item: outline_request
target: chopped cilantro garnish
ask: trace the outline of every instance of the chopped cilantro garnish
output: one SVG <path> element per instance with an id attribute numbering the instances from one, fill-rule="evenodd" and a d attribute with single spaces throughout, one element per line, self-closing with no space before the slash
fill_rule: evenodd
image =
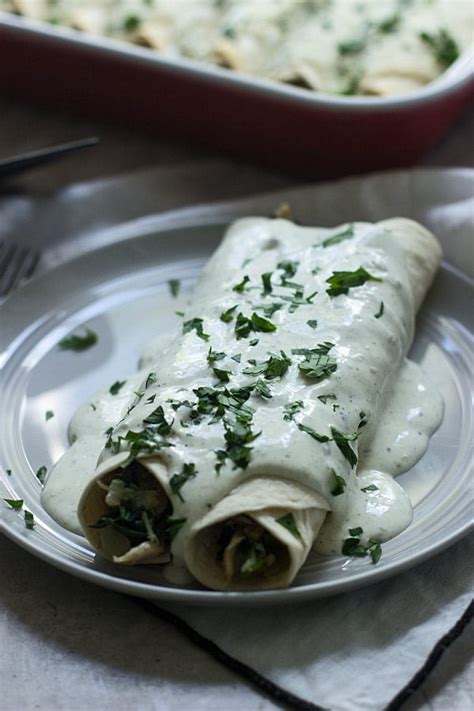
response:
<path id="1" fill-rule="evenodd" d="M 298 529 L 293 513 L 288 513 L 283 516 L 274 520 L 279 524 L 285 528 L 296 538 L 302 541 L 302 537 L 300 532 Z"/>
<path id="2" fill-rule="evenodd" d="M 269 358 L 265 361 L 257 364 L 253 359 L 251 367 L 244 368 L 243 373 L 247 375 L 263 375 L 268 380 L 283 376 L 291 363 L 291 359 L 282 350 L 279 356 L 271 354 Z"/>
<path id="3" fill-rule="evenodd" d="M 345 56 L 350 55 L 357 54 L 361 52 L 365 49 L 366 45 L 366 37 L 350 40 L 338 44 L 338 51 L 341 56 Z"/>
<path id="4" fill-rule="evenodd" d="M 249 341 L 249 345 L 252 347 L 256 346 L 259 342 L 259 339 L 257 338 Z"/>
<path id="5" fill-rule="evenodd" d="M 237 307 L 237 305 L 236 305 L 223 312 L 222 312 L 219 319 L 225 323 L 227 323 L 233 320 L 233 314 Z"/>
<path id="6" fill-rule="evenodd" d="M 263 317 L 258 315 L 257 313 L 253 312 L 251 317 L 251 321 L 252 327 L 254 331 L 267 332 L 272 332 L 277 329 L 276 325 L 267 319 Z"/>
<path id="7" fill-rule="evenodd" d="M 218 361 L 223 359 L 226 357 L 226 353 L 214 351 L 211 346 L 209 349 L 207 356 L 207 361 L 210 363 Z"/>
<path id="8" fill-rule="evenodd" d="M 264 398 L 268 399 L 272 398 L 272 394 L 270 389 L 264 381 L 258 379 L 254 384 L 254 393 Z"/>
<path id="9" fill-rule="evenodd" d="M 168 281 L 168 285 L 171 295 L 175 298 L 177 297 L 180 290 L 181 283 L 180 280 L 174 279 L 172 279 Z"/>
<path id="10" fill-rule="evenodd" d="M 367 546 L 362 545 L 359 537 L 363 532 L 362 528 L 358 527 L 349 530 L 351 537 L 344 540 L 342 549 L 342 553 L 345 555 L 359 557 L 365 557 L 369 554 L 372 560 L 372 563 L 375 564 L 379 561 L 382 553 L 381 542 L 371 539 L 370 539 Z"/>
<path id="11" fill-rule="evenodd" d="M 4 501 L 9 505 L 11 509 L 18 510 L 20 510 L 23 506 L 24 501 L 21 499 L 16 500 L 14 499 L 4 498 Z"/>
<path id="12" fill-rule="evenodd" d="M 308 378 L 313 379 L 318 379 L 329 375 L 337 370 L 337 364 L 335 358 L 331 356 L 320 356 L 314 355 L 306 359 L 298 365 L 299 370 Z"/>
<path id="13" fill-rule="evenodd" d="M 6 472 L 8 476 L 11 476 L 12 475 L 12 471 L 11 469 L 7 469 Z"/>
<path id="14" fill-rule="evenodd" d="M 246 338 L 252 332 L 253 328 L 251 320 L 239 313 L 236 318 L 235 329 L 235 334 L 237 339 Z"/>
<path id="15" fill-rule="evenodd" d="M 449 32 L 445 29 L 440 29 L 437 34 L 431 34 L 427 32 L 421 32 L 418 37 L 431 48 L 438 63 L 445 67 L 448 67 L 459 58 L 460 54 L 459 48 L 456 42 Z"/>
<path id="16" fill-rule="evenodd" d="M 318 399 L 324 404 L 328 403 L 327 402 L 327 400 L 333 400 L 337 399 L 336 395 L 333 393 L 328 393 L 330 394 L 322 395 L 318 396 Z"/>
<path id="17" fill-rule="evenodd" d="M 298 430 L 299 429 L 307 434 L 317 441 L 321 443 L 330 441 L 330 437 L 326 435 L 322 435 L 318 433 L 312 428 L 304 425 L 300 423 L 297 423 Z"/>
<path id="18" fill-rule="evenodd" d="M 231 359 L 238 363 L 242 362 L 241 361 L 241 357 L 242 357 L 241 353 L 239 353 L 232 356 L 231 355 Z"/>
<path id="19" fill-rule="evenodd" d="M 313 329 L 316 329 L 318 325 L 318 321 L 316 320 L 308 320 L 307 323 L 308 326 Z"/>
<path id="20" fill-rule="evenodd" d="M 303 410 L 305 404 L 300 400 L 289 403 L 283 407 L 284 412 L 283 419 L 287 421 L 292 421 L 297 413 Z"/>
<path id="21" fill-rule="evenodd" d="M 228 383 L 230 378 L 228 377 L 233 374 L 231 373 L 233 372 L 213 367 L 212 369 L 214 373 L 220 382 L 224 383 Z"/>
<path id="22" fill-rule="evenodd" d="M 325 239 L 321 244 L 322 247 L 327 248 L 332 246 L 338 244 L 343 241 L 352 238 L 354 235 L 354 229 L 352 225 L 344 230 L 336 234 Z"/>
<path id="23" fill-rule="evenodd" d="M 393 32 L 397 29 L 400 23 L 401 19 L 400 15 L 396 14 L 380 22 L 377 26 L 377 30 L 381 33 L 385 34 Z"/>
<path id="24" fill-rule="evenodd" d="M 378 319 L 383 315 L 384 311 L 384 303 L 382 300 L 380 303 L 380 306 L 378 311 L 375 315 L 374 313 L 374 317 Z"/>
<path id="25" fill-rule="evenodd" d="M 374 281 L 381 282 L 382 279 L 375 277 L 367 272 L 363 267 L 359 267 L 356 271 L 351 272 L 347 271 L 336 271 L 325 281 L 331 286 L 326 290 L 329 296 L 337 296 L 341 294 L 347 294 L 350 288 L 361 286 L 368 281 Z"/>
<path id="26" fill-rule="evenodd" d="M 173 494 L 178 496 L 181 501 L 185 501 L 184 500 L 181 493 L 181 489 L 188 480 L 196 477 L 197 473 L 194 463 L 184 463 L 181 472 L 172 476 L 169 481 L 171 490 Z"/>
<path id="27" fill-rule="evenodd" d="M 74 334 L 65 338 L 58 343 L 60 350 L 70 350 L 80 352 L 87 350 L 97 343 L 98 338 L 96 333 L 90 329 L 86 329 L 84 335 Z"/>
<path id="28" fill-rule="evenodd" d="M 292 278 L 296 273 L 299 265 L 299 261 L 284 260 L 277 264 L 277 269 L 283 270 L 284 274 L 282 278 L 283 282 L 287 280 Z"/>
<path id="29" fill-rule="evenodd" d="M 261 433 L 253 433 L 249 424 L 239 418 L 235 422 L 231 423 L 225 421 L 224 424 L 226 431 L 225 435 L 226 449 L 216 451 L 218 462 L 215 469 L 219 472 L 228 457 L 234 464 L 234 468 L 240 468 L 245 469 L 249 464 L 252 448 L 247 445 L 251 444 Z"/>
<path id="30" fill-rule="evenodd" d="M 117 381 L 112 384 L 109 389 L 109 393 L 114 396 L 118 394 L 121 389 L 126 383 L 125 379 L 124 381 Z"/>
<path id="31" fill-rule="evenodd" d="M 147 377 L 145 384 L 145 390 L 149 387 L 157 382 L 157 377 L 156 373 L 152 372 L 150 372 Z"/>
<path id="32" fill-rule="evenodd" d="M 245 275 L 240 283 L 239 283 L 232 287 L 233 291 L 240 293 L 244 293 L 245 287 L 250 280 L 249 276 Z"/>
<path id="33" fill-rule="evenodd" d="M 171 432 L 173 421 L 169 422 L 165 418 L 163 407 L 160 405 L 143 420 L 143 424 L 152 426 L 154 431 L 158 434 L 163 436 L 168 434 Z"/>
<path id="34" fill-rule="evenodd" d="M 343 494 L 346 486 L 346 482 L 344 478 L 340 476 L 332 469 L 332 473 L 334 478 L 334 486 L 330 493 L 334 496 L 338 496 Z"/>
<path id="35" fill-rule="evenodd" d="M 266 317 L 271 318 L 275 312 L 283 307 L 284 304 L 273 302 L 269 304 L 262 304 L 253 306 L 256 309 L 262 310 Z"/>
<path id="36" fill-rule="evenodd" d="M 47 410 L 45 414 L 45 420 L 47 421 L 53 418 L 54 416 L 54 412 L 51 410 Z"/>
<path id="37" fill-rule="evenodd" d="M 358 433 L 349 434 L 343 433 L 339 431 L 335 428 L 331 426 L 331 433 L 333 437 L 334 441 L 346 459 L 348 460 L 352 467 L 356 466 L 358 459 L 356 454 L 352 448 L 349 444 L 350 441 L 354 441 L 359 437 Z"/>
<path id="38" fill-rule="evenodd" d="M 362 492 L 369 492 L 378 490 L 378 488 L 375 484 L 371 484 L 361 489 Z"/>
<path id="39" fill-rule="evenodd" d="M 367 423 L 367 416 L 365 412 L 360 410 L 359 415 L 360 420 L 358 425 L 358 429 L 360 429 L 366 425 Z"/>
<path id="40" fill-rule="evenodd" d="M 24 517 L 25 527 L 30 530 L 34 528 L 35 522 L 33 513 L 25 509 L 24 513 Z"/>
<path id="41" fill-rule="evenodd" d="M 139 16 L 131 14 L 133 15 L 128 15 L 125 19 L 123 24 L 124 28 L 127 32 L 132 32 L 138 28 L 141 23 L 141 19 Z"/>
<path id="42" fill-rule="evenodd" d="M 203 318 L 193 318 L 183 323 L 183 334 L 187 333 L 193 330 L 195 330 L 198 337 L 207 342 L 209 338 L 209 334 L 205 333 L 203 329 Z"/>
<path id="43" fill-rule="evenodd" d="M 267 272 L 263 274 L 262 273 L 261 277 L 263 285 L 263 292 L 264 294 L 268 294 L 272 292 L 272 287 L 271 282 L 272 272 Z"/>
<path id="44" fill-rule="evenodd" d="M 44 484 L 44 482 L 47 472 L 47 468 L 46 466 L 42 466 L 37 470 L 36 475 L 37 479 L 39 480 L 41 484 Z"/>

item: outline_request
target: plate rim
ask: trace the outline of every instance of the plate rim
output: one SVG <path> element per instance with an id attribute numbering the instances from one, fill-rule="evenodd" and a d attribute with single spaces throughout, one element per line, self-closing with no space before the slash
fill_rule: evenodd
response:
<path id="1" fill-rule="evenodd" d="M 448 548 L 474 529 L 474 521 L 466 522 L 439 541 L 411 554 L 402 560 L 394 560 L 379 568 L 367 568 L 353 574 L 345 580 L 310 583 L 290 588 L 242 593 L 169 587 L 125 579 L 66 558 L 37 544 L 29 532 L 16 530 L 16 526 L 9 526 L 4 517 L 0 516 L 0 531 L 23 549 L 59 569 L 81 579 L 115 591 L 165 602 L 177 602 L 182 604 L 230 606 L 256 606 L 266 604 L 285 604 L 330 596 L 370 585 L 385 579 L 395 573 L 404 571 Z M 15 308 L 18 299 L 27 298 L 30 291 L 35 291 L 53 275 L 68 267 L 74 269 L 74 264 L 110 248 L 110 244 L 99 244 L 97 249 L 83 252 L 71 257 L 40 274 L 4 302 L 1 308 Z M 171 231 L 181 231 L 190 227 L 214 227 L 227 221 L 229 214 L 211 215 L 206 210 L 194 224 L 178 224 L 172 228 L 167 222 L 154 233 L 158 238 Z M 471 278 L 448 260 L 447 264 L 469 283 L 473 283 Z M 136 237 L 143 237 L 151 231 L 147 229 Z M 189 215 L 189 208 L 184 208 L 182 212 Z M 6 473 L 0 472 L 5 481 Z M 176 210 L 173 214 L 177 215 L 182 211 Z"/>

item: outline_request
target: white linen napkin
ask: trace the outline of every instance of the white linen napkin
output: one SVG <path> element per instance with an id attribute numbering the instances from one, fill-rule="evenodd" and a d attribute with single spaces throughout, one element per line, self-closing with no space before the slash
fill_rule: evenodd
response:
<path id="1" fill-rule="evenodd" d="M 328 598 L 300 604 L 272 606 L 265 608 L 212 609 L 173 605 L 161 605 L 184 619 L 196 630 L 213 641 L 226 652 L 299 697 L 333 711 L 381 711 L 410 680 L 423 663 L 436 643 L 460 618 L 472 599 L 474 536 L 470 536 L 443 553 L 411 570 L 369 587 Z M 473 683 L 460 688 L 453 709 L 466 711 L 473 706 Z"/>

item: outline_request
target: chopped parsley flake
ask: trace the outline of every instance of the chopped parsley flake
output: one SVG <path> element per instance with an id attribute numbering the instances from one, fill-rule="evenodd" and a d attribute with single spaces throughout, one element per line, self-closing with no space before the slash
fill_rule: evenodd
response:
<path id="1" fill-rule="evenodd" d="M 24 518 L 25 526 L 26 528 L 31 530 L 34 528 L 35 524 L 34 515 L 30 511 L 26 510 L 24 512 Z"/>
<path id="2" fill-rule="evenodd" d="M 121 389 L 126 383 L 125 379 L 124 381 L 117 381 L 112 384 L 109 389 L 109 393 L 113 396 L 117 395 Z"/>
<path id="3" fill-rule="evenodd" d="M 396 14 L 378 23 L 377 28 L 378 31 L 383 34 L 391 33 L 398 29 L 401 19 L 400 15 Z"/>
<path id="4" fill-rule="evenodd" d="M 145 384 L 145 390 L 149 387 L 157 382 L 157 377 L 156 373 L 152 372 L 150 372 L 147 377 Z"/>
<path id="5" fill-rule="evenodd" d="M 377 319 L 378 319 L 383 315 L 384 311 L 384 302 L 382 301 L 381 300 L 380 305 L 378 312 L 373 316 Z"/>
<path id="6" fill-rule="evenodd" d="M 12 471 L 11 469 L 7 469 L 6 472 L 8 476 L 11 476 L 12 475 Z"/>
<path id="7" fill-rule="evenodd" d="M 378 488 L 375 484 L 371 484 L 361 489 L 362 492 L 369 492 L 378 490 Z"/>
<path id="8" fill-rule="evenodd" d="M 252 327 L 254 331 L 267 332 L 272 332 L 277 329 L 276 325 L 267 319 L 263 317 L 258 315 L 257 313 L 253 312 L 251 318 Z"/>
<path id="9" fill-rule="evenodd" d="M 312 428 L 304 425 L 298 422 L 297 425 L 298 429 L 304 432 L 320 443 L 329 442 L 331 438 L 326 435 L 322 435 L 318 433 Z"/>
<path id="10" fill-rule="evenodd" d="M 194 463 L 184 463 L 181 471 L 179 474 L 175 474 L 171 477 L 169 482 L 172 493 L 177 496 L 183 502 L 184 500 L 181 493 L 181 489 L 188 480 L 196 477 L 197 471 Z"/>
<path id="11" fill-rule="evenodd" d="M 232 288 L 234 292 L 243 293 L 244 291 L 246 286 L 250 280 L 249 276 L 245 275 L 240 283 L 237 284 Z"/>
<path id="12" fill-rule="evenodd" d="M 223 421 L 226 430 L 224 438 L 225 438 L 226 446 L 225 450 L 219 450 L 216 452 L 218 463 L 215 467 L 218 473 L 228 457 L 234 464 L 234 468 L 240 468 L 244 469 L 249 465 L 252 447 L 248 447 L 261 433 L 253 433 L 248 422 L 238 418 L 235 422 L 231 423 L 227 421 Z"/>
<path id="13" fill-rule="evenodd" d="M 41 484 L 44 484 L 44 482 L 47 472 L 47 468 L 46 466 L 42 466 L 37 470 L 36 475 L 37 479 L 39 480 Z"/>
<path id="14" fill-rule="evenodd" d="M 356 271 L 351 272 L 347 271 L 336 271 L 325 281 L 331 286 L 326 290 L 328 295 L 333 297 L 342 294 L 347 294 L 350 288 L 361 286 L 368 281 L 374 281 L 381 282 L 382 279 L 375 277 L 367 272 L 363 267 L 359 267 Z"/>
<path id="15" fill-rule="evenodd" d="M 431 34 L 427 32 L 421 32 L 419 35 L 420 39 L 432 50 L 438 63 L 445 67 L 448 67 L 458 59 L 460 55 L 460 51 L 456 42 L 449 32 L 445 29 L 440 29 L 437 34 Z"/>
<path id="16" fill-rule="evenodd" d="M 242 362 L 241 361 L 241 357 L 242 357 L 241 353 L 239 353 L 232 356 L 231 355 L 231 359 L 238 363 Z"/>
<path id="17" fill-rule="evenodd" d="M 180 290 L 181 283 L 180 280 L 174 279 L 172 279 L 168 281 L 168 286 L 171 294 L 175 299 L 178 295 Z"/>
<path id="18" fill-rule="evenodd" d="M 209 334 L 205 333 L 203 329 L 203 318 L 193 318 L 183 323 L 183 334 L 190 332 L 193 330 L 195 331 L 198 337 L 205 341 L 209 341 Z"/>
<path id="19" fill-rule="evenodd" d="M 300 400 L 289 403 L 283 407 L 284 412 L 283 419 L 287 421 L 292 421 L 295 415 L 303 410 L 305 404 Z"/>
<path id="20" fill-rule="evenodd" d="M 133 15 L 128 15 L 125 19 L 123 24 L 124 28 L 127 32 L 132 32 L 138 28 L 141 23 L 141 19 L 139 16 L 131 14 Z"/>
<path id="21" fill-rule="evenodd" d="M 366 37 L 362 37 L 362 38 L 345 41 L 338 44 L 338 51 L 341 56 L 353 55 L 361 52 L 365 49 L 366 45 Z"/>
<path id="22" fill-rule="evenodd" d="M 344 478 L 336 474 L 335 470 L 332 470 L 334 481 L 334 486 L 330 493 L 334 496 L 338 496 L 343 494 L 346 486 L 346 482 Z"/>
<path id="23" fill-rule="evenodd" d="M 211 346 L 209 349 L 207 356 L 207 361 L 210 363 L 218 361 L 223 359 L 226 357 L 226 353 L 214 351 Z"/>
<path id="24" fill-rule="evenodd" d="M 382 553 L 381 542 L 371 539 L 369 539 L 367 546 L 361 544 L 359 536 L 363 533 L 363 529 L 359 527 L 348 530 L 351 537 L 344 540 L 342 550 L 343 555 L 359 557 L 365 557 L 369 554 L 374 565 L 380 560 Z"/>
<path id="25" fill-rule="evenodd" d="M 270 389 L 266 383 L 259 379 L 254 383 L 254 394 L 258 395 L 263 398 L 268 399 L 272 398 L 272 394 Z"/>
<path id="26" fill-rule="evenodd" d="M 291 359 L 286 355 L 284 351 L 280 351 L 280 356 L 271 354 L 269 358 L 264 362 L 258 363 L 255 361 L 251 361 L 251 367 L 244 368 L 243 373 L 247 375 L 263 375 L 268 380 L 274 379 L 282 376 L 287 372 L 288 368 L 291 363 Z"/>
<path id="27" fill-rule="evenodd" d="M 47 421 L 53 418 L 54 416 L 54 412 L 51 410 L 47 410 L 45 414 L 45 420 Z"/>
<path id="28" fill-rule="evenodd" d="M 263 285 L 263 292 L 264 294 L 268 294 L 272 292 L 272 287 L 271 282 L 272 272 L 267 272 L 263 274 L 262 273 L 261 277 Z"/>
<path id="29" fill-rule="evenodd" d="M 358 459 L 356 454 L 349 444 L 350 441 L 354 441 L 359 437 L 358 433 L 348 434 L 340 432 L 335 428 L 331 426 L 331 432 L 334 441 L 346 459 L 348 460 L 352 467 L 356 466 Z"/>
<path id="30" fill-rule="evenodd" d="M 160 405 L 143 420 L 144 424 L 153 426 L 153 427 L 157 434 L 162 435 L 167 435 L 171 432 L 173 421 L 168 422 L 165 417 L 163 407 Z"/>
<path id="31" fill-rule="evenodd" d="M 338 244 L 343 241 L 352 238 L 354 235 L 354 229 L 352 225 L 346 229 L 332 236 L 325 239 L 321 244 L 322 248 L 327 248 Z"/>
<path id="32" fill-rule="evenodd" d="M 308 320 L 307 323 L 308 326 L 313 329 L 316 329 L 318 325 L 318 321 L 316 320 Z"/>
<path id="33" fill-rule="evenodd" d="M 282 278 L 283 284 L 287 280 L 292 278 L 296 273 L 299 265 L 299 261 L 284 260 L 277 264 L 277 269 L 283 270 L 284 274 Z"/>
<path id="34" fill-rule="evenodd" d="M 86 329 L 84 335 L 74 334 L 65 338 L 58 343 L 60 350 L 71 350 L 77 352 L 81 352 L 90 348 L 96 344 L 98 340 L 97 334 L 90 329 Z"/>
<path id="35" fill-rule="evenodd" d="M 337 398 L 335 394 L 333 393 L 329 393 L 329 394 L 318 396 L 318 400 L 319 400 L 324 404 L 328 403 L 327 402 L 327 400 L 336 400 Z"/>
<path id="36" fill-rule="evenodd" d="M 237 305 L 234 305 L 234 306 L 230 308 L 224 312 L 222 312 L 219 319 L 225 323 L 232 321 L 234 317 L 233 314 L 237 307 Z"/>
<path id="37" fill-rule="evenodd" d="M 292 349 L 292 354 L 305 356 L 304 360 L 298 364 L 299 370 L 309 379 L 316 380 L 328 376 L 337 370 L 337 363 L 335 357 L 327 355 L 335 345 L 329 342 L 320 343 L 315 349 Z"/>
<path id="38" fill-rule="evenodd" d="M 237 339 L 246 338 L 251 333 L 253 329 L 251 320 L 239 313 L 236 318 L 235 329 L 235 334 Z"/>
<path id="39" fill-rule="evenodd" d="M 20 499 L 16 500 L 14 499 L 4 498 L 4 501 L 9 505 L 11 509 L 16 510 L 20 510 L 23 506 L 24 501 Z"/>
<path id="40" fill-rule="evenodd" d="M 293 536 L 301 541 L 303 540 L 300 532 L 298 529 L 293 513 L 288 513 L 283 516 L 274 520 L 279 524 L 288 530 Z"/>
<path id="41" fill-rule="evenodd" d="M 232 375 L 232 372 L 227 370 L 217 368 L 213 367 L 212 369 L 214 373 L 220 382 L 224 383 L 228 383 L 230 378 L 229 376 Z"/>

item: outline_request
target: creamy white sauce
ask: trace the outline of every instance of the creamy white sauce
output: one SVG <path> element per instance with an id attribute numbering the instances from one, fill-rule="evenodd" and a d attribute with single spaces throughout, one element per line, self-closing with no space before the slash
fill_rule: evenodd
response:
<path id="1" fill-rule="evenodd" d="M 443 31 L 461 52 L 473 45 L 474 9 L 470 0 L 266 0 L 155 0 L 149 3 L 135 0 L 0 0 L 0 9 L 13 10 L 29 17 L 72 27 L 89 33 L 123 39 L 150 47 L 171 58 L 183 57 L 219 65 L 255 76 L 264 77 L 328 93 L 386 95 L 402 94 L 416 89 L 439 76 L 449 64 L 449 54 L 438 51 L 420 37 L 423 33 L 439 43 L 439 33 Z"/>
<path id="2" fill-rule="evenodd" d="M 86 483 L 94 477 L 94 463 L 104 444 L 104 431 L 125 417 L 114 429 L 114 436 L 143 428 L 143 419 L 161 403 L 169 420 L 173 419 L 172 448 L 159 452 L 170 476 L 180 471 L 184 462 L 195 462 L 198 476 L 187 481 L 182 490 L 183 501 L 171 493 L 167 479 L 160 479 L 173 504 L 173 515 L 188 519 L 173 543 L 174 564 L 182 564 L 184 547 L 191 525 L 247 477 L 281 476 L 318 490 L 331 508 L 315 545 L 320 552 L 338 554 L 350 528 L 362 526 L 365 539 L 387 540 L 402 531 L 411 521 L 411 507 L 406 493 L 391 477 L 412 466 L 425 451 L 430 436 L 442 419 L 442 400 L 415 364 L 404 361 L 413 333 L 414 298 L 408 285 L 406 264 L 396 240 L 384 225 L 355 224 L 355 236 L 334 247 L 322 248 L 322 240 L 346 229 L 327 230 L 297 227 L 283 220 L 247 219 L 236 224 L 206 268 L 184 319 L 202 316 L 209 341 L 201 340 L 193 330 L 165 344 L 162 340 L 147 348 L 142 363 L 154 361 L 158 381 L 147 388 L 145 396 L 132 402 L 128 396 L 143 385 L 146 370 L 129 381 L 115 398 L 105 391 L 91 400 L 101 405 L 95 411 L 86 403 L 71 423 L 71 433 L 79 438 L 48 477 L 42 500 L 47 511 L 63 525 L 77 532 L 76 505 Z M 223 428 L 220 422 L 210 426 L 207 419 L 197 425 L 186 422 L 188 408 L 174 412 L 168 400 L 195 400 L 193 388 L 218 385 L 206 359 L 209 346 L 228 355 L 214 365 L 232 372 L 230 387 L 241 387 L 257 379 L 241 373 L 249 358 L 266 361 L 269 352 L 291 352 L 291 348 L 309 348 L 330 340 L 337 363 L 337 371 L 317 382 L 305 380 L 296 366 L 303 358 L 293 355 L 291 367 L 281 379 L 268 381 L 273 397 L 267 401 L 252 396 L 248 403 L 255 408 L 252 430 L 261 434 L 252 444 L 251 462 L 247 469 L 234 469 L 228 462 L 216 476 L 216 450 L 223 448 Z M 319 290 L 314 302 L 290 314 L 286 305 L 271 316 L 276 333 L 257 333 L 236 341 L 233 323 L 222 323 L 220 314 L 237 303 L 246 316 L 265 298 L 261 296 L 261 273 L 273 271 L 284 258 L 300 262 L 294 280 L 305 286 L 305 294 Z M 305 409 L 294 419 L 326 436 L 332 426 L 345 433 L 356 432 L 363 411 L 368 424 L 361 429 L 359 470 L 353 469 L 334 442 L 319 443 L 283 418 L 283 406 L 302 399 Z M 327 279 L 335 269 L 353 271 L 362 266 L 378 278 L 333 299 L 326 295 Z M 247 274 L 252 288 L 239 295 L 231 288 Z M 344 493 L 334 497 L 334 471 L 346 481 Z M 275 301 L 279 279 L 274 276 L 274 292 L 266 300 Z M 309 318 L 319 321 L 316 330 L 307 325 Z M 423 281 L 423 262 L 414 265 Z M 384 316 L 374 318 L 383 300 Z M 337 400 L 318 398 L 335 392 Z M 229 358 L 240 352 L 240 364 Z M 156 400 L 147 406 L 146 398 L 155 395 Z M 111 452 L 104 450 L 101 459 L 106 461 Z M 378 487 L 372 491 L 360 491 L 368 486 Z M 123 414 L 131 404 L 135 405 L 128 415 Z M 253 337 L 259 342 L 250 346 Z"/>

